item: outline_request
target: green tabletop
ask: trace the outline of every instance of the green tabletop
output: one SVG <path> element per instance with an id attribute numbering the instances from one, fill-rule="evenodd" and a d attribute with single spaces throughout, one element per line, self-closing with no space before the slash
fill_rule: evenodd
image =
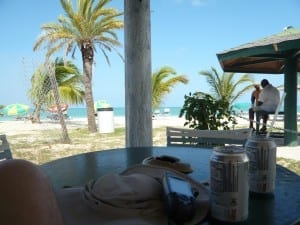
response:
<path id="1" fill-rule="evenodd" d="M 143 159 L 149 156 L 170 155 L 180 158 L 182 161 L 190 163 L 194 171 L 190 176 L 199 181 L 209 181 L 209 160 L 212 153 L 212 149 L 200 148 L 176 147 L 138 147 L 136 148 L 129 148 L 105 150 L 77 155 L 56 160 L 42 165 L 43 170 L 47 173 L 56 189 L 77 186 L 82 186 L 91 180 L 110 172 L 120 172 L 132 165 L 141 163 Z M 274 195 L 267 198 L 259 196 L 250 196 L 249 201 L 249 215 L 247 221 L 242 224 L 261 225 L 290 225 L 300 217 L 300 176 L 277 164 L 276 171 L 276 186 Z M 216 224 L 208 218 L 203 224 Z"/>

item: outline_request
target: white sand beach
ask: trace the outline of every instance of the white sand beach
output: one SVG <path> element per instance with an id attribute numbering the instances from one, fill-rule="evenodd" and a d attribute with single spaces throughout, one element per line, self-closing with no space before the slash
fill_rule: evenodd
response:
<path id="1" fill-rule="evenodd" d="M 59 122 L 48 119 L 46 120 L 42 120 L 41 123 L 31 123 L 31 121 L 27 120 L 4 121 L 0 121 L 0 132 L 10 135 L 26 133 L 34 131 L 44 130 L 51 129 L 58 129 L 62 127 Z M 163 127 L 170 126 L 183 127 L 184 122 L 184 118 L 180 118 L 175 116 L 160 116 L 153 118 L 153 128 Z M 65 120 L 68 129 L 81 128 L 87 126 L 87 118 L 77 118 L 75 119 L 69 119 Z M 125 127 L 125 116 L 115 116 L 113 119 L 115 128 Z M 97 119 L 96 122 L 97 124 Z"/>
<path id="2" fill-rule="evenodd" d="M 31 121 L 27 120 L 4 121 L 0 121 L 0 133 L 4 133 L 7 135 L 12 135 L 28 133 L 44 130 L 56 129 L 60 129 L 61 127 L 60 123 L 57 121 L 50 120 L 42 120 L 41 123 L 31 123 Z M 153 119 L 153 128 L 163 127 L 170 126 L 183 127 L 184 122 L 184 118 L 175 117 L 171 116 L 161 116 Z M 83 118 L 78 118 L 74 119 L 69 119 L 65 120 L 68 129 L 73 129 L 87 127 L 87 119 Z M 120 116 L 118 117 L 114 117 L 114 128 L 125 127 L 125 117 Z"/>
<path id="3" fill-rule="evenodd" d="M 60 123 L 56 121 L 48 120 L 44 120 L 39 124 L 34 124 L 30 121 L 26 120 L 24 121 L 0 121 L 0 133 L 4 133 L 8 136 L 13 135 L 18 135 L 35 133 L 42 130 L 51 130 L 60 129 L 61 127 Z M 185 121 L 184 118 L 180 118 L 175 116 L 158 116 L 153 119 L 153 128 L 164 127 L 168 126 L 179 127 L 184 127 L 183 125 Z M 277 157 L 281 157 L 290 159 L 299 160 L 300 162 L 300 146 L 291 147 L 285 146 L 277 146 Z M 67 128 L 70 129 L 82 128 L 87 126 L 87 120 L 83 118 L 78 119 L 70 119 L 66 120 Z M 125 117 L 119 116 L 121 117 L 114 117 L 114 127 L 116 128 L 121 127 L 125 127 Z M 248 121 L 241 118 L 237 118 L 238 126 L 242 126 L 247 127 L 248 125 Z M 281 124 L 275 124 L 278 126 Z"/>

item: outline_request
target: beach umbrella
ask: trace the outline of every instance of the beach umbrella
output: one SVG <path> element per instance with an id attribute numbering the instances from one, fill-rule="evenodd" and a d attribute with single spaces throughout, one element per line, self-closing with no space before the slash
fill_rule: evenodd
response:
<path id="1" fill-rule="evenodd" d="M 8 105 L 2 109 L 2 111 L 5 115 L 12 116 L 16 116 L 23 115 L 27 113 L 29 109 L 29 106 L 24 104 L 14 103 L 16 104 L 12 104 Z"/>
<path id="2" fill-rule="evenodd" d="M 52 113 L 58 113 L 59 110 L 57 105 L 55 105 L 48 107 L 48 108 L 47 110 Z M 67 111 L 68 107 L 68 104 L 63 104 L 65 103 L 61 104 L 60 105 L 61 111 L 63 112 Z"/>
<path id="3" fill-rule="evenodd" d="M 235 47 L 217 54 L 218 59 L 224 72 L 247 73 L 279 74 L 284 74 L 284 92 L 286 92 L 286 96 L 284 106 L 284 111 L 285 115 L 284 120 L 284 130 L 285 128 L 284 143 L 287 145 L 298 145 L 297 128 L 297 72 L 300 72 L 300 29 L 296 29 L 291 26 L 287 26 L 282 32 L 254 41 Z"/>

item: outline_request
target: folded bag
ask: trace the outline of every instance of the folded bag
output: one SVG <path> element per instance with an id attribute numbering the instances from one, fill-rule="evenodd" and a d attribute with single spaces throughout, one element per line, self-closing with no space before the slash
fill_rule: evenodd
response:
<path id="1" fill-rule="evenodd" d="M 56 194 L 66 225 L 94 225 L 98 224 L 105 225 L 168 225 L 168 216 L 164 206 L 162 180 L 166 171 L 189 182 L 193 190 L 197 192 L 196 201 L 196 210 L 195 215 L 192 220 L 188 221 L 183 225 L 193 225 L 198 224 L 206 218 L 209 208 L 209 192 L 205 186 L 186 175 L 173 169 L 154 165 L 137 165 L 128 168 L 119 174 L 115 173 L 107 174 L 89 182 L 83 187 L 60 189 Z"/>
<path id="2" fill-rule="evenodd" d="M 155 165 L 164 167 L 168 167 L 176 170 L 183 173 L 191 173 L 194 171 L 189 163 L 180 162 L 182 161 L 180 159 L 173 156 L 166 155 L 162 155 L 160 156 L 155 157 L 151 156 L 146 158 L 142 161 L 142 164 L 149 165 Z"/>

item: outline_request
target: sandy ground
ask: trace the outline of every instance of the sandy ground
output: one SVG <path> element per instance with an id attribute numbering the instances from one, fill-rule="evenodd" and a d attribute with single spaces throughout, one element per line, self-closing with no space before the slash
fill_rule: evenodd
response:
<path id="1" fill-rule="evenodd" d="M 24 121 L 0 121 L 0 133 L 4 133 L 8 135 L 22 134 L 27 133 L 34 131 L 53 129 L 57 129 L 61 128 L 60 122 L 56 121 L 48 120 L 44 120 L 39 124 L 35 123 L 34 125 L 31 121 L 26 120 Z M 183 127 L 185 119 L 181 118 L 169 116 L 161 116 L 153 119 L 153 128 L 168 126 Z M 73 129 L 85 127 L 87 126 L 87 120 L 82 118 L 78 119 L 70 119 L 66 120 L 66 124 L 69 129 Z M 114 128 L 125 127 L 125 117 L 114 117 Z"/>
<path id="2" fill-rule="evenodd" d="M 11 135 L 28 133 L 35 132 L 40 130 L 57 129 L 61 128 L 60 124 L 57 122 L 49 120 L 45 120 L 40 124 L 32 124 L 31 121 L 0 121 L 0 133 L 3 133 L 7 135 Z M 184 118 L 173 117 L 169 116 L 160 116 L 153 119 L 153 128 L 170 126 L 177 127 L 183 127 L 184 122 Z M 277 157 L 281 157 L 290 159 L 294 159 L 300 161 L 300 146 L 291 147 L 283 146 L 277 146 Z M 87 126 L 87 122 L 86 119 L 70 119 L 66 121 L 68 129 L 74 129 Z M 114 117 L 114 127 L 116 128 L 121 127 L 125 127 L 125 117 Z M 238 122 L 238 126 L 242 126 L 247 127 L 249 122 L 245 119 L 237 118 Z M 276 123 L 276 126 L 281 126 L 281 123 Z"/>

